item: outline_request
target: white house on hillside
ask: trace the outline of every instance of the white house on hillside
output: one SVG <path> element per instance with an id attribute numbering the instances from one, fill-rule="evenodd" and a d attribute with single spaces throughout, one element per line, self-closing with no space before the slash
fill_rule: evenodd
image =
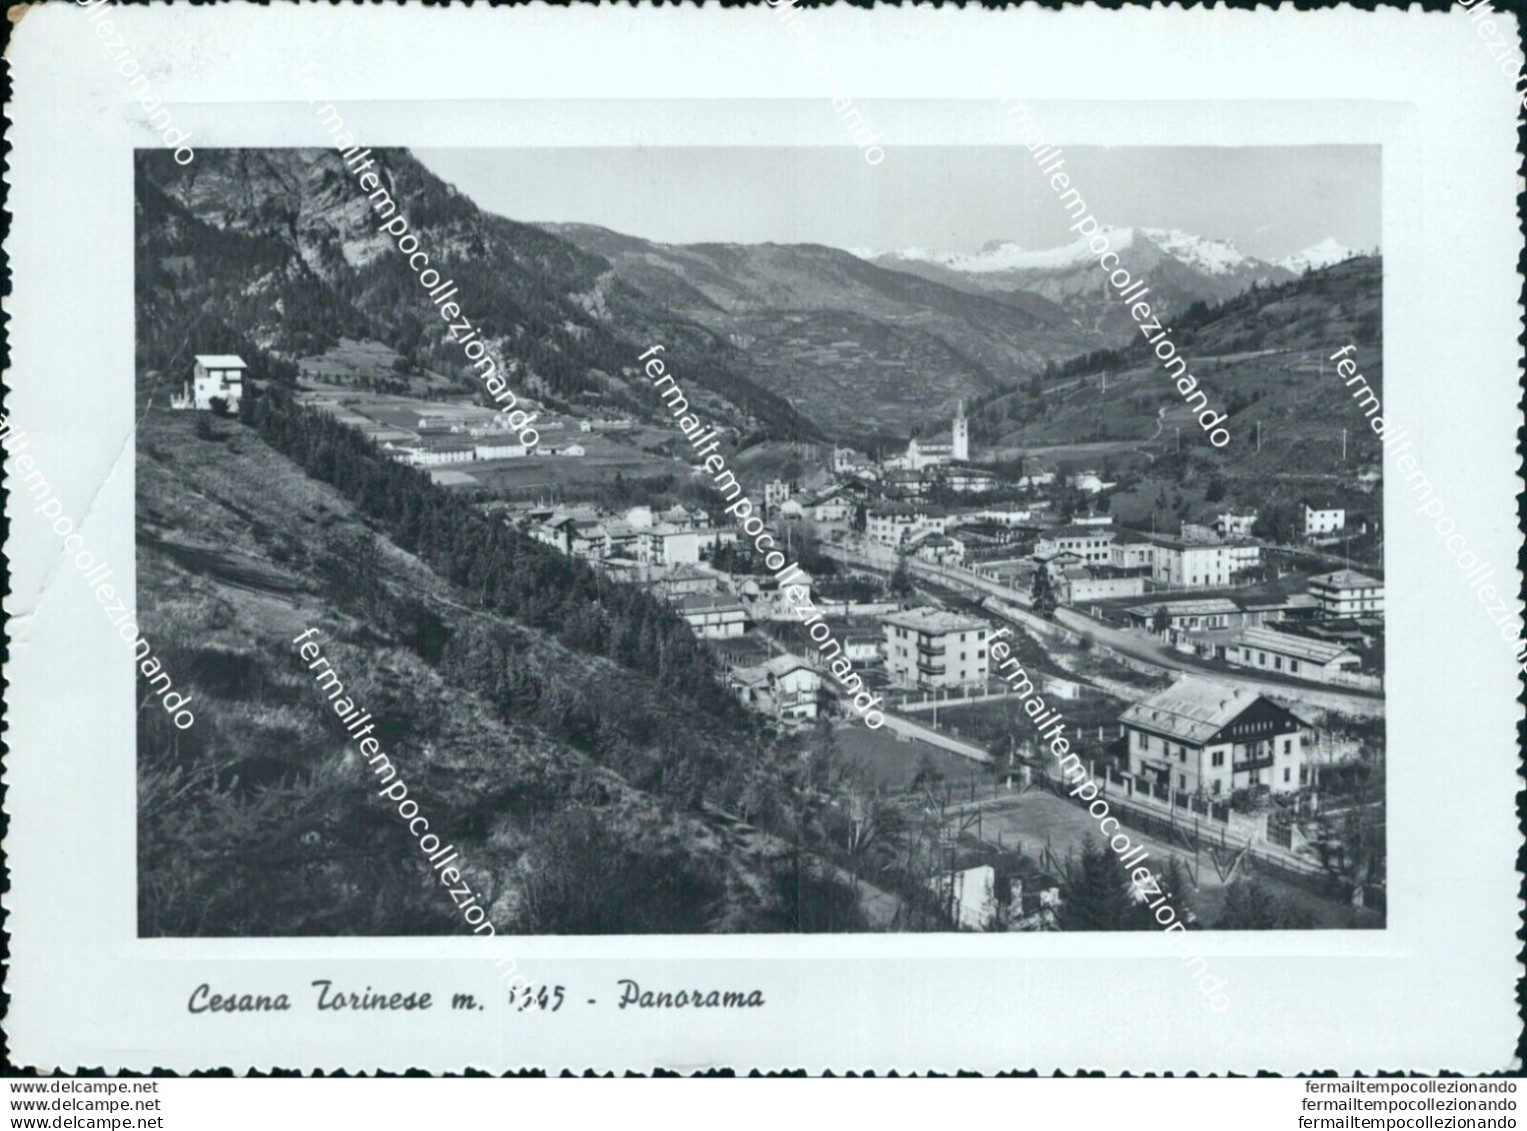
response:
<path id="1" fill-rule="evenodd" d="M 1315 537 L 1344 529 L 1345 525 L 1345 509 L 1330 502 L 1305 500 L 1303 504 L 1304 526 L 1305 537 Z"/>

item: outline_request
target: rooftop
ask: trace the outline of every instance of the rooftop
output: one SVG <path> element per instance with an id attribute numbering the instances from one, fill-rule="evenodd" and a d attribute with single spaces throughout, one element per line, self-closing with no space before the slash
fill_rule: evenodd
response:
<path id="1" fill-rule="evenodd" d="M 238 355 L 195 355 L 195 362 L 209 369 L 244 369 L 248 366 Z"/>
<path id="2" fill-rule="evenodd" d="M 1040 536 L 1050 540 L 1059 537 L 1099 537 L 1111 540 L 1115 537 L 1115 531 L 1105 526 L 1097 525 L 1083 525 L 1069 524 L 1050 528 Z"/>
<path id="3" fill-rule="evenodd" d="M 1202 745 L 1211 739 L 1262 697 L 1232 686 L 1193 676 L 1184 676 L 1171 686 L 1126 709 L 1121 716 L 1122 722 L 1167 735 L 1182 742 Z"/>
<path id="4" fill-rule="evenodd" d="M 960 631 L 985 630 L 991 626 L 980 618 L 930 607 L 925 607 L 887 615 L 881 618 L 881 624 L 907 628 L 919 633 L 938 634 Z"/>

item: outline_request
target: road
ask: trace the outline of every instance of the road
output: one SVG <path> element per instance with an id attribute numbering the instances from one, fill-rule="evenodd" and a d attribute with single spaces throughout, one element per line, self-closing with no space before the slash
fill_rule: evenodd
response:
<path id="1" fill-rule="evenodd" d="M 1185 672 L 1236 685 L 1283 700 L 1296 700 L 1324 710 L 1333 710 L 1360 717 L 1383 717 L 1384 701 L 1381 695 L 1365 694 L 1294 681 L 1274 681 L 1222 670 L 1202 663 L 1197 657 L 1178 651 L 1157 638 L 1124 631 L 1071 609 L 1056 609 L 1055 620 L 1074 631 L 1090 633 L 1097 643 L 1115 651 L 1171 670 Z"/>

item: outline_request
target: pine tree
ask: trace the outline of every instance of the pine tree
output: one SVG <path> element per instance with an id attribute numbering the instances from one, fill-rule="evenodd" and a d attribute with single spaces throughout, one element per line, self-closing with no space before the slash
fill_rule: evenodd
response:
<path id="1" fill-rule="evenodd" d="M 1057 919 L 1060 929 L 1068 931 L 1107 931 L 1147 929 L 1150 925 L 1149 913 L 1133 897 L 1128 873 L 1115 855 L 1089 837 L 1083 841 L 1080 864 L 1068 878 Z"/>

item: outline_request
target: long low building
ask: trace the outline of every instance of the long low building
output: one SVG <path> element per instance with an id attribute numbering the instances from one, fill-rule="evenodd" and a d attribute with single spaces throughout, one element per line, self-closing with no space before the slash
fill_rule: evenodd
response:
<path id="1" fill-rule="evenodd" d="M 1072 566 L 1064 570 L 1057 584 L 1060 603 L 1070 606 L 1083 604 L 1088 601 L 1143 595 L 1145 589 L 1146 579 L 1143 573 L 1115 571 L 1102 567 Z"/>
<path id="2" fill-rule="evenodd" d="M 1198 599 L 1160 602 L 1129 607 L 1124 611 L 1131 626 L 1154 629 L 1158 610 L 1165 609 L 1170 629 L 1177 632 L 1237 627 L 1241 624 L 1242 608 L 1231 598 L 1204 598 Z"/>
<path id="3" fill-rule="evenodd" d="M 1361 668 L 1361 658 L 1345 645 L 1281 632 L 1265 627 L 1248 627 L 1234 641 L 1225 647 L 1226 662 L 1265 671 L 1279 672 L 1309 680 L 1328 682 L 1343 672 L 1355 672 Z"/>

